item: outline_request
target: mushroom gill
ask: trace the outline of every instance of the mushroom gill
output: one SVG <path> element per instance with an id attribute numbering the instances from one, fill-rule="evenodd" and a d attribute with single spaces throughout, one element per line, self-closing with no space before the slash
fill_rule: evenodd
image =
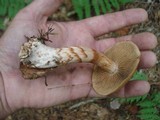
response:
<path id="1" fill-rule="evenodd" d="M 98 94 L 103 95 L 107 95 L 112 93 L 124 86 L 125 83 L 129 81 L 132 76 L 137 68 L 138 64 L 140 60 L 140 52 L 137 46 L 132 42 L 128 41 L 123 41 L 125 42 L 120 42 L 116 44 L 105 52 L 106 57 L 107 57 L 115 63 L 118 67 L 118 68 L 115 73 L 110 73 L 102 69 L 98 66 L 95 65 L 92 76 L 92 84 L 94 89 Z"/>

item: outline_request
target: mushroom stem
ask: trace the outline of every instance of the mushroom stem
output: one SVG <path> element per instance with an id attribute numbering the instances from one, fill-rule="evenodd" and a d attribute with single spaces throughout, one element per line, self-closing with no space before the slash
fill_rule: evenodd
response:
<path id="1" fill-rule="evenodd" d="M 78 47 L 60 48 L 54 48 L 47 46 L 39 40 L 36 38 L 31 38 L 30 40 L 22 45 L 21 48 L 19 55 L 21 63 L 22 63 L 32 68 L 53 68 L 71 63 L 77 63 L 86 62 L 96 64 L 96 65 L 110 73 L 115 73 L 116 70 L 117 72 L 118 67 L 117 65 L 103 54 L 96 51 L 92 49 L 83 47 Z"/>

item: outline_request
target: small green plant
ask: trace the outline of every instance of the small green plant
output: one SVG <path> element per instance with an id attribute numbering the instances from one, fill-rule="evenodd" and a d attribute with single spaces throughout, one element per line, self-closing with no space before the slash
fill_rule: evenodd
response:
<path id="1" fill-rule="evenodd" d="M 124 104 L 122 103 L 129 104 L 133 104 L 139 107 L 139 108 L 138 112 L 136 116 L 141 120 L 160 120 L 160 111 L 159 113 L 160 105 L 160 92 L 158 91 L 152 92 L 154 91 L 150 92 L 150 94 L 146 94 L 142 96 L 138 96 L 129 98 L 119 98 L 117 99 L 121 102 L 120 103 Z"/>
<path id="2" fill-rule="evenodd" d="M 140 108 L 140 110 L 138 112 L 137 117 L 141 119 L 142 120 L 160 120 L 160 111 L 159 113 L 160 105 L 160 92 L 158 91 L 154 91 L 153 93 L 148 95 L 143 101 L 141 101 L 138 103 L 137 104 Z"/>
<path id="3" fill-rule="evenodd" d="M 137 117 L 141 120 L 160 120 L 160 111 L 159 113 L 160 105 L 160 92 L 156 89 L 152 87 L 152 88 L 149 94 L 147 94 L 140 96 L 133 97 L 127 98 L 118 98 L 118 101 L 123 104 L 123 103 L 128 104 L 133 104 L 139 107 L 138 114 L 137 112 Z M 142 72 L 138 72 L 138 70 L 133 77 L 132 80 L 147 80 L 147 76 Z"/>
<path id="4" fill-rule="evenodd" d="M 119 10 L 120 6 L 125 5 L 125 4 L 134 1 L 132 0 L 72 0 L 72 3 L 76 13 L 77 13 L 79 19 L 87 18 L 91 16 L 98 15 L 100 15 L 102 13 L 111 12 L 113 9 L 118 10 Z M 0 29 L 5 29 L 5 23 L 4 25 L 5 18 L 7 18 L 11 19 L 16 15 L 19 10 L 23 8 L 31 2 L 33 0 L 0 0 Z"/>
<path id="5" fill-rule="evenodd" d="M 4 22 L 4 20 L 7 16 L 7 18 L 11 19 L 16 15 L 18 11 L 30 3 L 32 0 L 0 0 L 0 29 L 4 29 L 5 27 Z"/>
<path id="6" fill-rule="evenodd" d="M 131 80 L 147 80 L 148 78 L 146 74 L 140 70 L 141 71 L 136 71 Z"/>
<path id="7" fill-rule="evenodd" d="M 145 98 L 146 100 L 147 94 L 146 94 L 142 96 L 138 96 L 127 98 L 118 98 L 119 102 L 122 103 L 127 103 L 132 104 L 133 103 L 137 103 L 144 100 Z"/>
<path id="8" fill-rule="evenodd" d="M 142 96 L 138 96 L 127 98 L 118 98 L 119 102 L 122 103 L 128 103 L 132 104 L 133 103 L 137 103 L 144 100 L 145 98 L 146 100 L 147 94 L 146 94 Z M 136 71 L 131 80 L 131 81 L 135 80 L 133 81 L 138 80 L 142 80 L 146 81 L 148 79 L 146 74 L 144 73 L 140 70 L 141 71 Z"/>
<path id="9" fill-rule="evenodd" d="M 120 8 L 120 6 L 125 5 L 125 4 L 133 1 L 134 0 L 72 0 L 72 3 L 76 13 L 77 13 L 79 19 L 81 19 L 86 18 L 91 16 L 91 14 L 100 15 L 101 13 L 105 14 L 107 12 L 111 12 L 113 8 L 114 9 L 119 10 Z"/>

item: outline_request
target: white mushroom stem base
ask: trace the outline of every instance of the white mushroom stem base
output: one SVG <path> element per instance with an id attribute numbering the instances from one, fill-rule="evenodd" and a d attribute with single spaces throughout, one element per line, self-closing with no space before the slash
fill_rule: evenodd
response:
<path id="1" fill-rule="evenodd" d="M 31 38 L 28 42 L 24 43 L 21 47 L 19 55 L 21 64 L 22 64 L 30 68 L 41 69 L 41 70 L 44 69 L 53 68 L 71 63 L 77 63 L 86 62 L 95 64 L 106 71 L 110 73 L 114 73 L 118 70 L 118 66 L 112 61 L 103 54 L 96 51 L 92 49 L 83 47 L 79 47 L 61 48 L 54 48 L 47 46 L 39 40 L 36 38 Z"/>

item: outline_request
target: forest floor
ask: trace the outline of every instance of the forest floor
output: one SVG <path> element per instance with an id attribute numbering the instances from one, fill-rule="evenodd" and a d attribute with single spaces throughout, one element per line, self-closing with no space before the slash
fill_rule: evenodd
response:
<path id="1" fill-rule="evenodd" d="M 4 120 L 139 120 L 136 117 L 137 109 L 139 109 L 135 106 L 133 106 L 128 104 L 119 106 L 118 109 L 113 109 L 111 106 L 112 100 L 107 98 L 100 99 L 94 98 L 85 98 L 81 99 L 70 102 L 65 103 L 60 105 L 54 106 L 48 108 L 38 109 L 28 108 L 20 110 L 9 116 Z M 135 2 L 125 5 L 121 10 L 132 8 L 143 8 L 148 12 L 149 16 L 149 20 L 146 22 L 128 27 L 122 29 L 109 34 L 112 36 L 117 35 L 115 36 L 130 34 L 144 32 L 150 32 L 154 33 L 157 37 L 158 39 L 158 43 L 157 47 L 153 50 L 156 54 L 158 59 L 158 61 L 155 67 L 149 69 L 144 71 L 147 75 L 150 83 L 153 85 L 159 86 L 160 84 L 160 3 L 158 2 L 149 3 L 142 0 L 143 1 L 137 2 L 139 1 Z M 73 13 L 75 13 L 70 10 L 72 9 L 73 11 L 71 4 L 68 0 L 66 0 L 66 4 L 60 7 L 58 11 L 50 18 L 55 20 L 64 21 L 68 21 L 75 20 L 74 17 Z M 68 17 L 69 13 L 71 15 Z"/>

